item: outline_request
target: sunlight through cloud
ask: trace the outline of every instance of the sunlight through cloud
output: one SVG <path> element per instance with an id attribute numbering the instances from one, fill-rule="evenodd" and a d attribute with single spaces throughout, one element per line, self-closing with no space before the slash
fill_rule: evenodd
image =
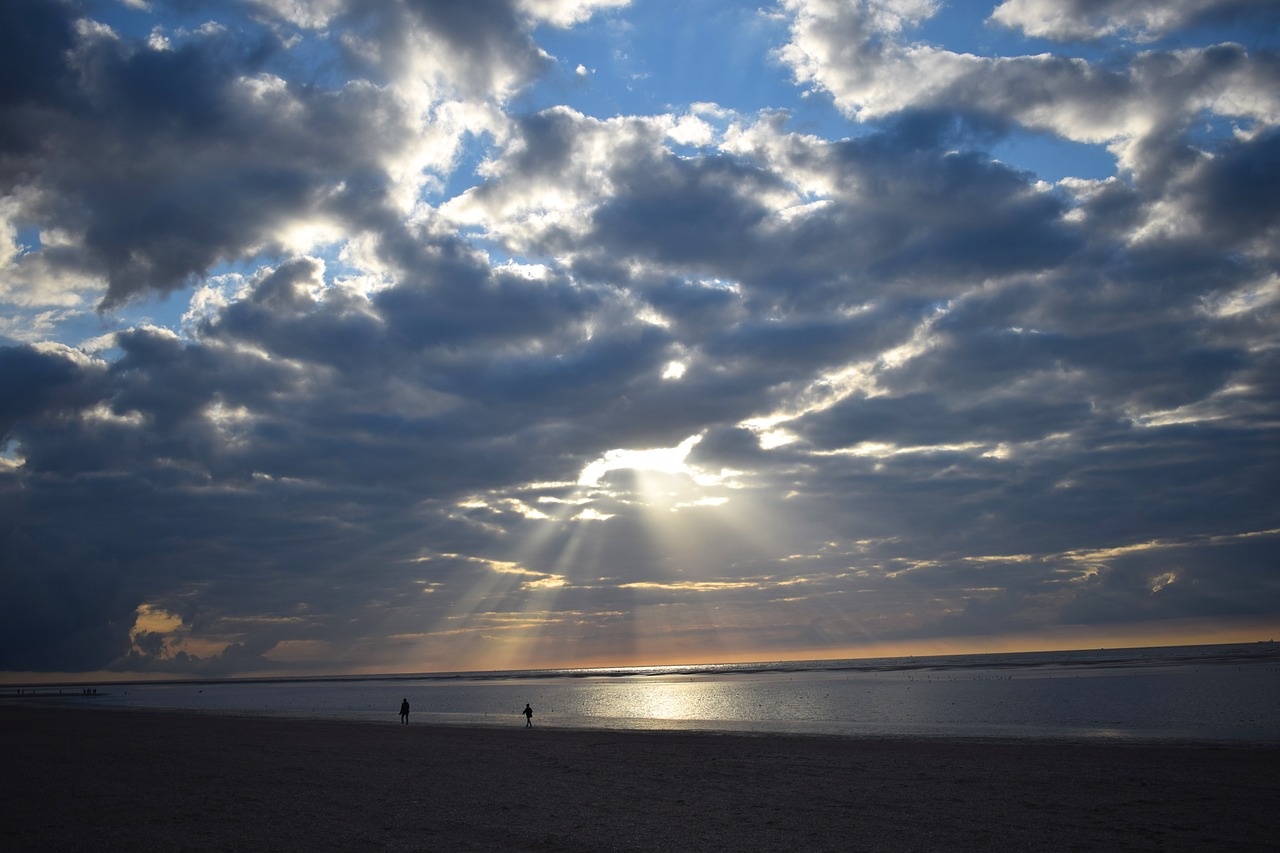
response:
<path id="1" fill-rule="evenodd" d="M 691 476 L 697 473 L 693 467 L 686 465 L 685 460 L 690 452 L 702 439 L 702 435 L 693 435 L 674 447 L 638 450 L 616 449 L 608 451 L 601 457 L 585 466 L 578 479 L 579 486 L 598 486 L 605 475 L 612 471 L 623 469 L 657 472 L 667 474 L 687 474 Z"/>

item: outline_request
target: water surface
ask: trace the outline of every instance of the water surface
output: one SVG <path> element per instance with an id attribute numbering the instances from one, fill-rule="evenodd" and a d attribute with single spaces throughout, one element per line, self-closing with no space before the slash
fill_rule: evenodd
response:
<path id="1" fill-rule="evenodd" d="M 290 679 L 102 685 L 95 696 L 67 695 L 66 701 L 139 708 L 166 708 L 397 722 L 400 701 L 406 697 L 413 707 L 412 722 L 520 726 L 525 702 L 533 705 L 535 726 L 568 728 L 674 729 L 867 736 L 1064 737 L 1099 739 L 1172 739 L 1280 743 L 1280 645 L 1259 643 L 1142 649 L 774 663 Z"/>

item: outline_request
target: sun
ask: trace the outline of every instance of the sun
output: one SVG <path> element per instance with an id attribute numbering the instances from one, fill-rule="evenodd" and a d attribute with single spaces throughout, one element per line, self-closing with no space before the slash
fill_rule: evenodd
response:
<path id="1" fill-rule="evenodd" d="M 579 486 L 592 487 L 600 485 L 601 479 L 611 471 L 627 469 L 639 472 L 656 472 L 668 474 L 687 474 L 693 477 L 698 471 L 686 463 L 689 453 L 702 439 L 701 433 L 689 437 L 674 447 L 635 450 L 631 449 L 611 449 L 584 467 L 578 479 Z"/>

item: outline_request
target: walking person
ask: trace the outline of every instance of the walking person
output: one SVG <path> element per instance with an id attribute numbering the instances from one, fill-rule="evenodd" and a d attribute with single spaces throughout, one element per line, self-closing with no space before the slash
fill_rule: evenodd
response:
<path id="1" fill-rule="evenodd" d="M 532 727 L 532 721 L 533 711 L 530 705 L 527 703 L 523 712 L 522 712 L 526 719 L 526 728 Z"/>
<path id="2" fill-rule="evenodd" d="M 410 711 L 410 705 L 406 697 L 402 702 L 399 713 L 402 726 L 403 725 L 407 725 Z"/>

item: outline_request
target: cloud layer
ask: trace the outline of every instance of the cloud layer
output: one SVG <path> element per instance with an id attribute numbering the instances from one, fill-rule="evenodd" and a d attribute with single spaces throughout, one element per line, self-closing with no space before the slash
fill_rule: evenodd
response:
<path id="1" fill-rule="evenodd" d="M 542 82 L 580 66 L 539 44 L 566 27 L 620 28 L 631 10 L 617 0 L 415 0 L 118 4 L 14 0 L 0 9 L 0 379 L 0 670 L 203 673 L 482 669 L 569 663 L 837 656 L 868 644 L 1011 636 L 1201 636 L 1277 623 L 1280 213 L 1280 52 L 1238 22 L 1275 31 L 1276 11 L 1266 2 L 1000 3 L 985 23 L 1015 38 L 1061 40 L 1054 52 L 978 56 L 919 35 L 944 9 L 931 0 L 786 0 L 760 15 L 778 36 L 771 56 L 802 95 L 827 102 L 848 133 L 836 137 L 796 127 L 782 103 L 747 113 L 692 99 L 661 114 L 592 115 L 569 102 L 534 112 L 519 105 Z M 990 154 L 1004 140 L 1039 136 L 1110 150 L 1116 174 L 1048 182 Z M 101 334 L 75 336 L 96 309 Z M 177 303 L 181 320 L 147 317 Z"/>

